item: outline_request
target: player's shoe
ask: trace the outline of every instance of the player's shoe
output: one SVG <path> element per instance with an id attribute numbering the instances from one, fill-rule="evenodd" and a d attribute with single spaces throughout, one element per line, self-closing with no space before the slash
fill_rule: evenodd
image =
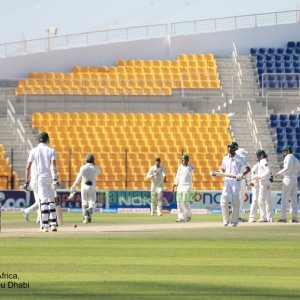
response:
<path id="1" fill-rule="evenodd" d="M 288 221 L 285 219 L 280 219 L 276 222 L 285 223 Z"/>
<path id="2" fill-rule="evenodd" d="M 233 222 L 232 225 L 233 227 L 237 227 L 238 225 L 238 223 L 237 222 Z"/>
<path id="3" fill-rule="evenodd" d="M 186 220 L 186 222 L 190 222 L 191 221 L 191 217 L 187 217 Z"/>
<path id="4" fill-rule="evenodd" d="M 87 216 L 85 216 L 83 222 L 83 224 L 85 224 L 89 223 L 89 220 Z"/>
<path id="5" fill-rule="evenodd" d="M 248 222 L 253 223 L 257 222 L 256 221 L 256 220 L 251 218 L 251 220 L 250 218 Z"/>
<path id="6" fill-rule="evenodd" d="M 224 223 L 223 222 L 223 226 L 227 227 L 229 224 L 228 222 Z"/>
<path id="7" fill-rule="evenodd" d="M 180 219 L 180 218 L 176 220 L 177 223 L 184 222 L 186 221 L 184 219 Z"/>
<path id="8" fill-rule="evenodd" d="M 290 222 L 294 223 L 298 223 L 298 219 L 292 219 L 292 221 Z"/>
<path id="9" fill-rule="evenodd" d="M 269 224 L 270 223 L 274 223 L 274 220 L 272 219 L 268 219 Z"/>
<path id="10" fill-rule="evenodd" d="M 24 208 L 23 210 L 22 208 L 22 213 L 24 218 L 28 223 L 29 221 L 29 213 L 25 212 Z"/>
<path id="11" fill-rule="evenodd" d="M 162 213 L 159 213 L 158 216 L 162 216 Z"/>
<path id="12" fill-rule="evenodd" d="M 257 222 L 261 223 L 265 223 L 269 221 L 262 219 L 261 219 Z"/>
<path id="13" fill-rule="evenodd" d="M 54 225 L 51 226 L 51 231 L 53 232 L 57 232 L 57 227 Z"/>
<path id="14" fill-rule="evenodd" d="M 43 232 L 48 232 L 48 228 L 40 228 L 40 230 L 38 231 Z"/>

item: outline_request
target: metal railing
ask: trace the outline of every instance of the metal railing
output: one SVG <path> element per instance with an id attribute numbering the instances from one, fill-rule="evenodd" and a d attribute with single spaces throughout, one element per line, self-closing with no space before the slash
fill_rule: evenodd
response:
<path id="1" fill-rule="evenodd" d="M 20 41 L 8 43 L 0 44 L 0 57 L 4 57 L 43 52 L 52 50 L 56 50 L 95 45 L 118 42 L 131 41 L 135 40 L 174 36 L 190 34 L 215 32 L 257 27 L 284 24 L 290 24 L 300 22 L 300 10 L 286 11 L 258 14 L 237 16 L 184 22 L 179 22 L 168 24 L 162 24 L 143 26 L 116 29 L 88 32 L 58 36 L 50 36 L 43 38 Z"/>
<path id="2" fill-rule="evenodd" d="M 253 118 L 253 112 L 251 106 L 250 101 L 247 101 L 247 121 L 249 125 L 249 128 L 253 141 L 258 148 L 261 149 L 262 149 L 262 145 L 260 139 L 259 140 L 259 135 L 256 123 L 254 119 Z"/>
<path id="3" fill-rule="evenodd" d="M 240 64 L 238 60 L 238 55 L 236 47 L 234 41 L 233 44 L 232 56 L 234 71 L 234 75 L 232 78 L 232 99 L 236 98 L 235 97 L 235 93 L 236 79 L 238 84 L 240 95 L 241 98 L 242 96 L 242 80 L 243 76 Z"/>

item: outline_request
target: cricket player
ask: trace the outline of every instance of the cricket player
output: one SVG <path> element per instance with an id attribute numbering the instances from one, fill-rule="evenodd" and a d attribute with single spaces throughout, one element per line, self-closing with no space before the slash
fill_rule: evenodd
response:
<path id="1" fill-rule="evenodd" d="M 147 180 L 151 180 L 151 216 L 153 216 L 156 212 L 158 216 L 162 216 L 162 211 L 161 213 L 162 205 L 162 200 L 164 183 L 166 180 L 166 173 L 164 168 L 161 164 L 161 160 L 159 157 L 155 159 L 155 165 L 151 166 L 146 176 Z"/>
<path id="2" fill-rule="evenodd" d="M 249 221 L 251 223 L 257 222 L 256 221 L 256 217 L 258 206 L 258 190 L 259 186 L 257 180 L 256 181 L 257 176 L 259 161 L 251 168 L 251 183 L 250 183 L 252 195 L 252 202 L 250 206 Z"/>
<path id="3" fill-rule="evenodd" d="M 96 201 L 96 177 L 100 172 L 99 167 L 95 165 L 95 160 L 93 154 L 87 154 L 85 160 L 85 164 L 81 167 L 77 176 L 74 183 L 70 189 L 70 193 L 73 193 L 75 191 L 76 187 L 81 180 L 81 195 L 83 219 L 84 224 L 90 223 L 92 220 L 92 216 Z"/>
<path id="4" fill-rule="evenodd" d="M 258 204 L 259 208 L 260 218 L 259 222 L 273 222 L 272 210 L 271 199 L 271 183 L 270 179 L 272 175 L 268 164 L 267 155 L 264 150 L 257 150 L 256 155 L 259 162 L 258 165 L 256 180 L 258 183 Z"/>
<path id="5" fill-rule="evenodd" d="M 175 178 L 173 188 L 173 192 L 177 189 L 177 200 L 178 218 L 175 222 L 187 222 L 191 221 L 192 214 L 190 204 L 190 199 L 192 188 L 192 177 L 194 170 L 193 165 L 189 163 L 189 156 L 185 154 L 182 157 L 182 163 L 179 167 Z"/>
<path id="6" fill-rule="evenodd" d="M 246 182 L 247 180 L 248 179 L 244 178 L 241 180 L 240 187 L 240 192 L 239 197 L 240 201 L 239 220 L 239 222 L 247 222 L 247 220 L 243 218 L 243 209 L 244 201 L 247 190 L 247 186 Z M 249 153 L 243 148 L 238 148 L 236 151 L 236 155 L 238 155 L 242 158 L 247 162 L 246 157 L 246 155 Z M 237 148 L 238 146 L 236 142 Z"/>
<path id="7" fill-rule="evenodd" d="M 243 176 L 250 172 L 250 167 L 244 159 L 239 156 L 235 154 L 236 148 L 236 143 L 233 143 L 227 146 L 228 155 L 224 157 L 221 166 L 221 171 L 229 174 L 236 175 L 236 179 L 234 178 L 224 177 L 224 183 L 220 202 L 222 211 L 223 221 L 224 226 L 228 226 L 230 222 L 229 217 L 229 205 L 231 202 L 232 210 L 232 224 L 234 227 L 238 225 L 239 213 L 240 202 L 239 198 L 240 190 L 240 181 L 242 180 Z"/>
<path id="8" fill-rule="evenodd" d="M 23 216 L 27 222 L 29 221 L 29 217 L 32 212 L 37 211 L 37 218 L 36 223 L 40 223 L 40 213 L 39 202 L 37 184 L 37 172 L 35 163 L 32 163 L 31 168 L 30 179 L 30 183 L 28 187 L 25 182 L 24 187 L 24 189 L 27 191 L 33 191 L 35 202 L 34 204 L 29 207 L 22 209 Z"/>
<path id="9" fill-rule="evenodd" d="M 24 188 L 27 189 L 30 183 L 30 172 L 33 162 L 35 162 L 37 173 L 36 171 L 37 185 L 37 195 L 39 200 L 41 213 L 40 232 L 48 232 L 49 227 L 50 225 L 51 231 L 57 231 L 56 209 L 54 199 L 55 194 L 53 189 L 57 189 L 60 185 L 57 178 L 56 157 L 56 151 L 48 145 L 50 140 L 47 132 L 41 132 L 38 136 L 39 144 L 34 148 L 30 151 L 25 174 L 26 182 Z"/>
<path id="10" fill-rule="evenodd" d="M 291 214 L 293 223 L 298 223 L 297 194 L 297 177 L 299 173 L 300 168 L 298 159 L 292 154 L 292 150 L 291 146 L 286 146 L 282 149 L 284 157 L 284 162 L 283 169 L 274 174 L 274 176 L 283 176 L 282 194 L 281 205 L 281 214 L 280 218 L 277 222 L 282 222 L 284 223 L 288 221 L 286 216 L 288 205 L 289 199 L 291 203 Z"/>

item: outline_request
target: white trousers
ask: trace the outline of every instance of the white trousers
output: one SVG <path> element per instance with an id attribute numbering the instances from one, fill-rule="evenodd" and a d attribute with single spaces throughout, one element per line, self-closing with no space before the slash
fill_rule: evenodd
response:
<path id="1" fill-rule="evenodd" d="M 162 188 L 154 188 L 151 192 L 151 215 L 154 215 L 155 212 L 157 212 L 157 215 L 161 215 L 162 204 L 162 200 L 163 192 Z"/>
<path id="2" fill-rule="evenodd" d="M 293 220 L 297 220 L 297 214 L 298 216 L 297 207 L 297 178 L 295 177 L 284 177 L 283 180 L 282 192 L 281 207 L 281 219 L 287 219 L 286 215 L 288 207 L 289 202 L 290 200 L 291 208 L 291 215 Z"/>
<path id="3" fill-rule="evenodd" d="M 86 210 L 88 210 L 89 209 L 92 214 L 96 201 L 96 191 L 94 186 L 90 186 L 83 184 L 81 186 L 81 192 L 82 210 L 83 214 L 86 215 Z"/>
<path id="4" fill-rule="evenodd" d="M 259 187 L 257 182 L 256 185 L 251 188 L 252 192 L 252 201 L 250 206 L 249 221 L 255 221 L 256 219 L 257 212 L 258 206 L 258 197 Z"/>
<path id="5" fill-rule="evenodd" d="M 191 193 L 188 191 L 184 191 L 186 192 L 177 192 L 177 205 L 178 215 L 178 219 L 182 219 L 186 220 L 187 218 L 191 218 L 192 215 L 190 203 L 190 197 Z"/>
<path id="6" fill-rule="evenodd" d="M 41 216 L 41 220 L 40 224 L 42 228 L 48 228 L 49 226 L 56 225 L 56 211 L 54 199 L 55 195 L 55 193 L 51 186 L 52 182 L 52 178 L 38 178 L 37 191 L 38 196 L 40 203 Z"/>
<path id="7" fill-rule="evenodd" d="M 242 179 L 240 185 L 240 191 L 239 195 L 240 201 L 239 218 L 242 218 L 242 213 L 245 197 L 246 191 L 247 193 L 246 180 L 244 179 Z"/>
<path id="8" fill-rule="evenodd" d="M 224 184 L 222 192 L 220 204 L 222 210 L 223 224 L 226 224 L 230 223 L 229 210 L 229 205 L 233 206 L 232 207 L 232 223 L 238 223 L 239 215 L 240 201 L 239 197 L 240 191 L 240 182 L 233 180 L 224 180 Z"/>
<path id="9" fill-rule="evenodd" d="M 259 182 L 258 202 L 260 215 L 260 220 L 263 221 L 272 221 L 272 214 L 271 195 L 271 184 L 269 183 Z"/>
<path id="10" fill-rule="evenodd" d="M 38 216 L 38 220 L 40 220 L 40 211 L 39 207 L 40 203 L 39 204 L 38 189 L 38 185 L 37 180 L 31 180 L 30 183 L 30 187 L 33 192 L 34 196 L 35 202 L 34 204 L 24 209 L 24 211 L 26 214 L 30 214 L 35 211 L 37 211 Z"/>

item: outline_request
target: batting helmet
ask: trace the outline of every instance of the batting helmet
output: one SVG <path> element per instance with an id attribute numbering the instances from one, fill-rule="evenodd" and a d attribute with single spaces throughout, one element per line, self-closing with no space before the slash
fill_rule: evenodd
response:
<path id="1" fill-rule="evenodd" d="M 95 161 L 93 154 L 87 154 L 86 159 L 85 159 L 87 163 L 94 163 L 94 159 Z"/>
<path id="2" fill-rule="evenodd" d="M 160 163 L 161 161 L 160 157 L 157 157 L 155 160 L 155 161 Z"/>
<path id="3" fill-rule="evenodd" d="M 39 133 L 38 137 L 38 141 L 41 142 L 47 142 L 49 140 L 49 136 L 47 132 L 42 132 L 40 133 Z"/>
<path id="4" fill-rule="evenodd" d="M 259 160 L 265 158 L 267 158 L 267 156 L 264 150 L 262 150 L 260 149 L 256 151 L 256 155 Z"/>
<path id="5" fill-rule="evenodd" d="M 189 161 L 189 156 L 185 154 L 182 156 L 182 160 Z"/>
<path id="6" fill-rule="evenodd" d="M 235 142 L 230 143 L 232 144 L 227 145 L 227 148 L 231 148 L 235 150 L 235 151 L 238 150 L 238 144 Z"/>

